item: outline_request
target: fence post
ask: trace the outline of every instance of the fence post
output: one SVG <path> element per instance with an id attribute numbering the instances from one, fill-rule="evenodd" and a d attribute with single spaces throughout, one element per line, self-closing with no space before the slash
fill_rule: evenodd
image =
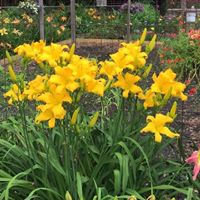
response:
<path id="1" fill-rule="evenodd" d="M 130 15 L 131 9 L 131 0 L 128 0 L 128 4 L 127 15 L 127 42 L 130 42 L 131 38 L 131 13 Z"/>
<path id="2" fill-rule="evenodd" d="M 76 43 L 76 21 L 75 6 L 75 0 L 70 0 L 70 8 L 71 22 L 71 41 L 72 45 L 74 43 Z"/>
<path id="3" fill-rule="evenodd" d="M 44 34 L 44 5 L 43 0 L 39 0 L 39 24 L 40 28 L 39 26 L 40 32 L 40 39 L 44 40 L 45 39 Z"/>

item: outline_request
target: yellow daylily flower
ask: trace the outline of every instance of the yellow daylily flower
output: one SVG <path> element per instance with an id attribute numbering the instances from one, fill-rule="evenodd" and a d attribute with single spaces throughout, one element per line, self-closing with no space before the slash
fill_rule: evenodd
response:
<path id="1" fill-rule="evenodd" d="M 133 75 L 127 72 L 124 77 L 122 74 L 119 74 L 118 77 L 118 81 L 116 81 L 113 85 L 114 87 L 118 87 L 122 89 L 123 89 L 123 96 L 124 98 L 128 98 L 129 93 L 131 93 L 135 94 L 143 92 L 141 88 L 134 83 L 137 83 L 140 79 L 140 77 L 135 75 Z"/>
<path id="2" fill-rule="evenodd" d="M 31 44 L 25 44 L 21 45 L 16 48 L 15 48 L 14 52 L 21 56 L 27 57 L 35 61 L 39 64 L 43 62 L 44 62 L 48 63 L 50 67 L 55 67 L 59 66 L 60 63 L 64 61 L 67 62 L 69 61 L 69 52 L 63 51 L 67 49 L 69 49 L 67 45 L 62 45 L 51 43 L 51 45 L 46 46 L 45 42 L 41 40 L 39 42 L 35 42 L 30 45 Z"/>
<path id="3" fill-rule="evenodd" d="M 4 96 L 6 98 L 11 98 L 8 100 L 8 104 L 12 105 L 14 101 L 15 102 L 23 101 L 25 97 L 25 96 L 20 89 L 17 84 L 13 84 L 11 87 L 11 88 L 8 92 L 4 93 L 3 97 Z"/>
<path id="4" fill-rule="evenodd" d="M 37 97 L 41 95 L 47 88 L 48 82 L 47 84 L 48 78 L 45 74 L 45 76 L 37 75 L 36 78 L 28 83 L 27 88 L 26 86 L 23 93 L 26 97 L 27 95 L 28 100 L 37 100 Z"/>
<path id="5" fill-rule="evenodd" d="M 118 71 L 114 62 L 110 61 L 106 61 L 104 62 L 100 62 L 101 67 L 99 71 L 100 74 L 103 74 L 107 76 L 109 80 L 113 80 L 113 78 L 116 74 L 120 72 L 121 71 Z"/>
<path id="6" fill-rule="evenodd" d="M 89 81 L 90 79 L 94 79 L 96 77 L 98 70 L 98 68 L 97 63 L 91 61 L 87 59 L 79 57 L 74 55 L 69 65 L 67 66 L 73 71 L 73 75 L 77 81 L 78 80 L 79 80 L 84 83 L 85 81 Z"/>
<path id="7" fill-rule="evenodd" d="M 36 123 L 40 123 L 42 121 L 48 121 L 49 127 L 52 128 L 55 126 L 55 120 L 58 119 L 64 119 L 66 112 L 62 105 L 64 101 L 65 102 L 71 103 L 72 101 L 72 100 L 68 93 L 64 90 L 61 92 L 57 93 L 56 86 L 52 85 L 50 89 L 50 92 L 47 92 L 38 97 L 37 100 L 46 103 L 43 105 L 39 105 L 37 108 L 37 109 L 42 112 L 36 117 L 35 121 Z"/>
<path id="8" fill-rule="evenodd" d="M 145 95 L 143 95 L 139 94 L 138 96 L 139 98 L 144 100 L 144 104 L 143 104 L 145 109 L 149 108 L 147 107 L 151 107 L 158 106 L 159 104 L 158 100 L 157 102 L 156 99 L 156 94 L 150 90 L 149 90 L 147 91 L 146 91 Z"/>
<path id="9" fill-rule="evenodd" d="M 151 116 L 147 116 L 147 120 L 148 122 L 147 126 L 142 129 L 141 132 L 150 132 L 155 134 L 155 141 L 160 143 L 162 140 L 162 135 L 166 135 L 166 136 L 171 138 L 178 137 L 179 137 L 179 134 L 172 132 L 169 128 L 165 126 L 168 123 L 172 123 L 173 121 L 174 120 L 170 117 L 162 114 L 156 114 L 156 116 L 155 117 Z"/>
<path id="10" fill-rule="evenodd" d="M 67 89 L 68 91 L 73 92 L 79 87 L 79 83 L 75 81 L 75 77 L 73 75 L 73 71 L 68 67 L 59 67 L 59 66 L 55 68 L 55 75 L 51 75 L 51 76 L 49 80 L 50 82 L 58 85 L 59 90 Z"/>
<path id="11" fill-rule="evenodd" d="M 141 52 L 141 47 L 139 44 L 139 42 L 134 42 L 136 43 L 122 43 L 122 45 L 123 47 L 119 49 L 117 53 L 110 55 L 111 58 L 116 65 L 117 69 L 118 67 L 120 72 L 121 72 L 125 69 L 135 70 L 139 67 L 143 67 L 145 65 L 146 61 L 147 55 L 145 52 Z"/>
<path id="12" fill-rule="evenodd" d="M 165 70 L 167 71 L 161 72 L 157 77 L 155 73 L 153 76 L 153 79 L 154 83 L 152 84 L 151 89 L 152 91 L 157 93 L 166 94 L 171 90 L 171 95 L 175 97 L 177 97 L 184 101 L 187 100 L 187 96 L 183 94 L 183 90 L 184 91 L 186 87 L 185 84 L 182 83 L 175 80 L 176 76 L 176 74 L 170 69 Z"/>
<path id="13" fill-rule="evenodd" d="M 90 80 L 86 82 L 85 81 L 86 89 L 85 87 L 86 91 L 102 96 L 104 95 L 105 87 L 105 82 L 107 82 L 103 79 L 95 80 L 96 79 L 92 79 Z"/>
<path id="14" fill-rule="evenodd" d="M 9 34 L 8 33 L 6 28 L 2 28 L 1 30 L 0 28 L 0 34 L 1 36 Z"/>

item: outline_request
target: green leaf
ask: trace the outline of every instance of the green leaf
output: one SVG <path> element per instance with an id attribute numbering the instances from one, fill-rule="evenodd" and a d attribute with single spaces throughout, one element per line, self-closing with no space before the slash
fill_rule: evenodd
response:
<path id="1" fill-rule="evenodd" d="M 115 193 L 114 191 L 115 195 L 116 195 L 120 193 L 121 187 L 121 175 L 119 170 L 114 170 L 114 189 Z"/>
<path id="2" fill-rule="evenodd" d="M 187 197 L 186 200 L 192 200 L 193 198 L 193 188 L 189 188 L 188 191 Z"/>
<path id="3" fill-rule="evenodd" d="M 76 173 L 77 181 L 77 188 L 79 199 L 81 200 L 85 199 L 83 197 L 82 184 L 81 176 L 79 172 Z"/>

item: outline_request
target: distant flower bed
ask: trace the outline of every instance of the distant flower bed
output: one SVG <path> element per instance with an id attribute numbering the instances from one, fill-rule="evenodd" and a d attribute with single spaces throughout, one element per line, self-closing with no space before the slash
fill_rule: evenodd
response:
<path id="1" fill-rule="evenodd" d="M 127 19 L 126 4 L 122 5 L 121 9 L 115 9 L 89 8 L 81 4 L 77 4 L 76 9 L 76 31 L 77 37 L 90 38 L 127 39 Z M 3 25 L 0 29 L 0 47 L 13 53 L 12 49 L 22 43 L 36 41 L 40 39 L 39 28 L 39 22 L 38 5 L 30 3 L 31 1 L 21 2 L 18 8 L 4 9 L 0 11 L 1 16 L 0 21 Z M 135 3 L 131 7 L 131 31 L 133 39 L 138 39 L 138 33 L 142 32 L 143 28 L 146 27 L 150 30 L 161 34 L 165 33 L 174 34 L 178 29 L 178 18 L 169 19 L 161 17 L 157 11 L 151 6 L 147 4 Z M 61 4 L 59 8 L 45 8 L 45 17 L 44 21 L 45 31 L 45 38 L 47 42 L 57 42 L 63 40 L 69 39 L 71 34 L 70 27 L 70 9 Z M 0 58 L 5 57 L 5 51 L 0 53 Z"/>

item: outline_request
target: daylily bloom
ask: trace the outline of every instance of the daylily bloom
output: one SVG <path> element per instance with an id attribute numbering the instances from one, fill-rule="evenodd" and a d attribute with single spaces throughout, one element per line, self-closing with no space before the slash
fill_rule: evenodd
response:
<path id="1" fill-rule="evenodd" d="M 12 21 L 12 24 L 16 24 L 16 25 L 20 23 L 20 20 L 16 18 Z"/>
<path id="2" fill-rule="evenodd" d="M 105 87 L 105 85 L 104 87 L 106 81 L 105 80 L 101 78 L 102 79 L 96 80 L 97 79 L 92 79 L 88 81 L 85 82 L 86 87 L 86 91 L 102 96 L 104 95 Z"/>
<path id="3" fill-rule="evenodd" d="M 53 17 L 52 16 L 48 16 L 46 19 L 46 21 L 50 23 L 53 19 Z"/>
<path id="4" fill-rule="evenodd" d="M 61 21 L 66 21 L 67 19 L 67 17 L 63 16 L 61 17 Z"/>
<path id="5" fill-rule="evenodd" d="M 108 78 L 109 80 L 113 80 L 113 78 L 119 71 L 118 72 L 116 66 L 115 68 L 115 63 L 111 61 L 103 61 L 105 62 L 100 62 L 101 67 L 99 72 L 101 73 L 99 74 L 105 74 Z"/>
<path id="6" fill-rule="evenodd" d="M 159 103 L 156 99 L 156 94 L 150 90 L 149 90 L 143 95 L 139 94 L 138 98 L 139 96 L 139 98 L 144 100 L 144 104 L 143 104 L 145 109 L 149 107 L 151 107 L 158 106 L 159 104 Z"/>
<path id="7" fill-rule="evenodd" d="M 120 48 L 118 52 L 110 55 L 111 58 L 116 65 L 117 68 L 122 71 L 125 69 L 135 70 L 144 66 L 146 62 L 147 56 L 147 55 L 144 51 L 143 53 L 139 42 L 140 41 L 136 41 L 138 42 L 126 44 L 128 43 L 122 43 L 123 48 Z"/>
<path id="8" fill-rule="evenodd" d="M 74 72 L 69 68 L 67 67 L 56 67 L 55 70 L 55 75 L 51 75 L 50 80 L 50 82 L 58 85 L 57 89 L 60 91 L 64 90 L 62 89 L 67 89 L 68 91 L 73 92 L 79 87 L 79 83 L 75 81 L 75 78 L 72 73 Z"/>
<path id="9" fill-rule="evenodd" d="M 193 180 L 197 180 L 196 179 L 200 171 L 200 147 L 198 151 L 194 151 L 190 157 L 186 159 L 186 162 L 190 164 L 194 163 L 193 176 Z"/>
<path id="10" fill-rule="evenodd" d="M 3 28 L 1 29 L 0 30 L 0 34 L 1 36 L 6 35 L 8 34 L 7 29 Z"/>
<path id="11" fill-rule="evenodd" d="M 185 91 L 186 85 L 182 83 L 175 80 L 176 76 L 176 74 L 170 69 L 165 70 L 167 71 L 161 72 L 157 77 L 156 74 L 153 75 L 153 79 L 154 83 L 152 84 L 151 89 L 152 91 L 158 93 L 164 94 L 166 95 L 171 89 L 171 94 L 172 96 L 180 98 L 183 101 L 187 100 L 187 96 L 183 94 L 184 89 Z"/>
<path id="12" fill-rule="evenodd" d="M 48 121 L 48 124 L 50 128 L 53 128 L 55 125 L 56 119 L 60 119 L 60 120 L 64 119 L 65 115 L 66 115 L 66 111 L 63 106 L 63 103 L 66 102 L 71 103 L 72 101 L 71 97 L 69 95 L 65 90 L 57 92 L 56 87 L 55 85 L 51 85 L 53 86 L 49 90 L 53 92 L 47 92 L 38 97 L 37 100 L 44 102 L 45 104 L 37 106 L 37 108 L 40 112 L 41 111 L 35 120 L 36 123 L 40 123 L 42 121 Z"/>
<path id="13" fill-rule="evenodd" d="M 6 18 L 2 21 L 6 24 L 10 23 L 10 19 L 8 18 Z"/>
<path id="14" fill-rule="evenodd" d="M 13 103 L 14 102 L 23 101 L 24 97 L 25 97 L 22 93 L 22 92 L 18 86 L 16 85 L 18 84 L 14 84 L 10 87 L 12 88 L 7 92 L 3 94 L 5 95 L 2 95 L 6 98 L 11 98 L 8 100 L 8 104 L 12 105 Z"/>
<path id="15" fill-rule="evenodd" d="M 29 82 L 27 86 L 24 90 L 23 94 L 29 99 L 27 100 L 37 100 L 37 97 L 41 95 L 45 90 L 47 86 L 47 76 L 43 76 L 37 75 L 35 79 Z"/>
<path id="16" fill-rule="evenodd" d="M 118 87 L 122 89 L 123 89 L 123 96 L 124 98 L 128 98 L 129 93 L 138 94 L 143 92 L 141 88 L 134 83 L 137 83 L 140 79 L 140 77 L 135 75 L 133 75 L 127 72 L 124 77 L 120 73 L 118 76 L 118 81 L 113 84 L 114 87 Z"/>
<path id="17" fill-rule="evenodd" d="M 17 34 L 15 35 L 21 36 L 23 33 L 18 30 L 14 28 L 12 32 L 13 34 Z"/>
<path id="18" fill-rule="evenodd" d="M 164 125 L 167 123 L 172 123 L 173 121 L 174 120 L 170 117 L 162 114 L 156 114 L 156 116 L 155 117 L 151 116 L 147 116 L 147 121 L 149 121 L 149 122 L 146 127 L 141 130 L 141 132 L 151 132 L 155 134 L 155 141 L 160 143 L 162 139 L 162 138 L 161 134 L 165 135 L 170 138 L 179 137 L 179 134 L 172 132 L 169 128 Z"/>

